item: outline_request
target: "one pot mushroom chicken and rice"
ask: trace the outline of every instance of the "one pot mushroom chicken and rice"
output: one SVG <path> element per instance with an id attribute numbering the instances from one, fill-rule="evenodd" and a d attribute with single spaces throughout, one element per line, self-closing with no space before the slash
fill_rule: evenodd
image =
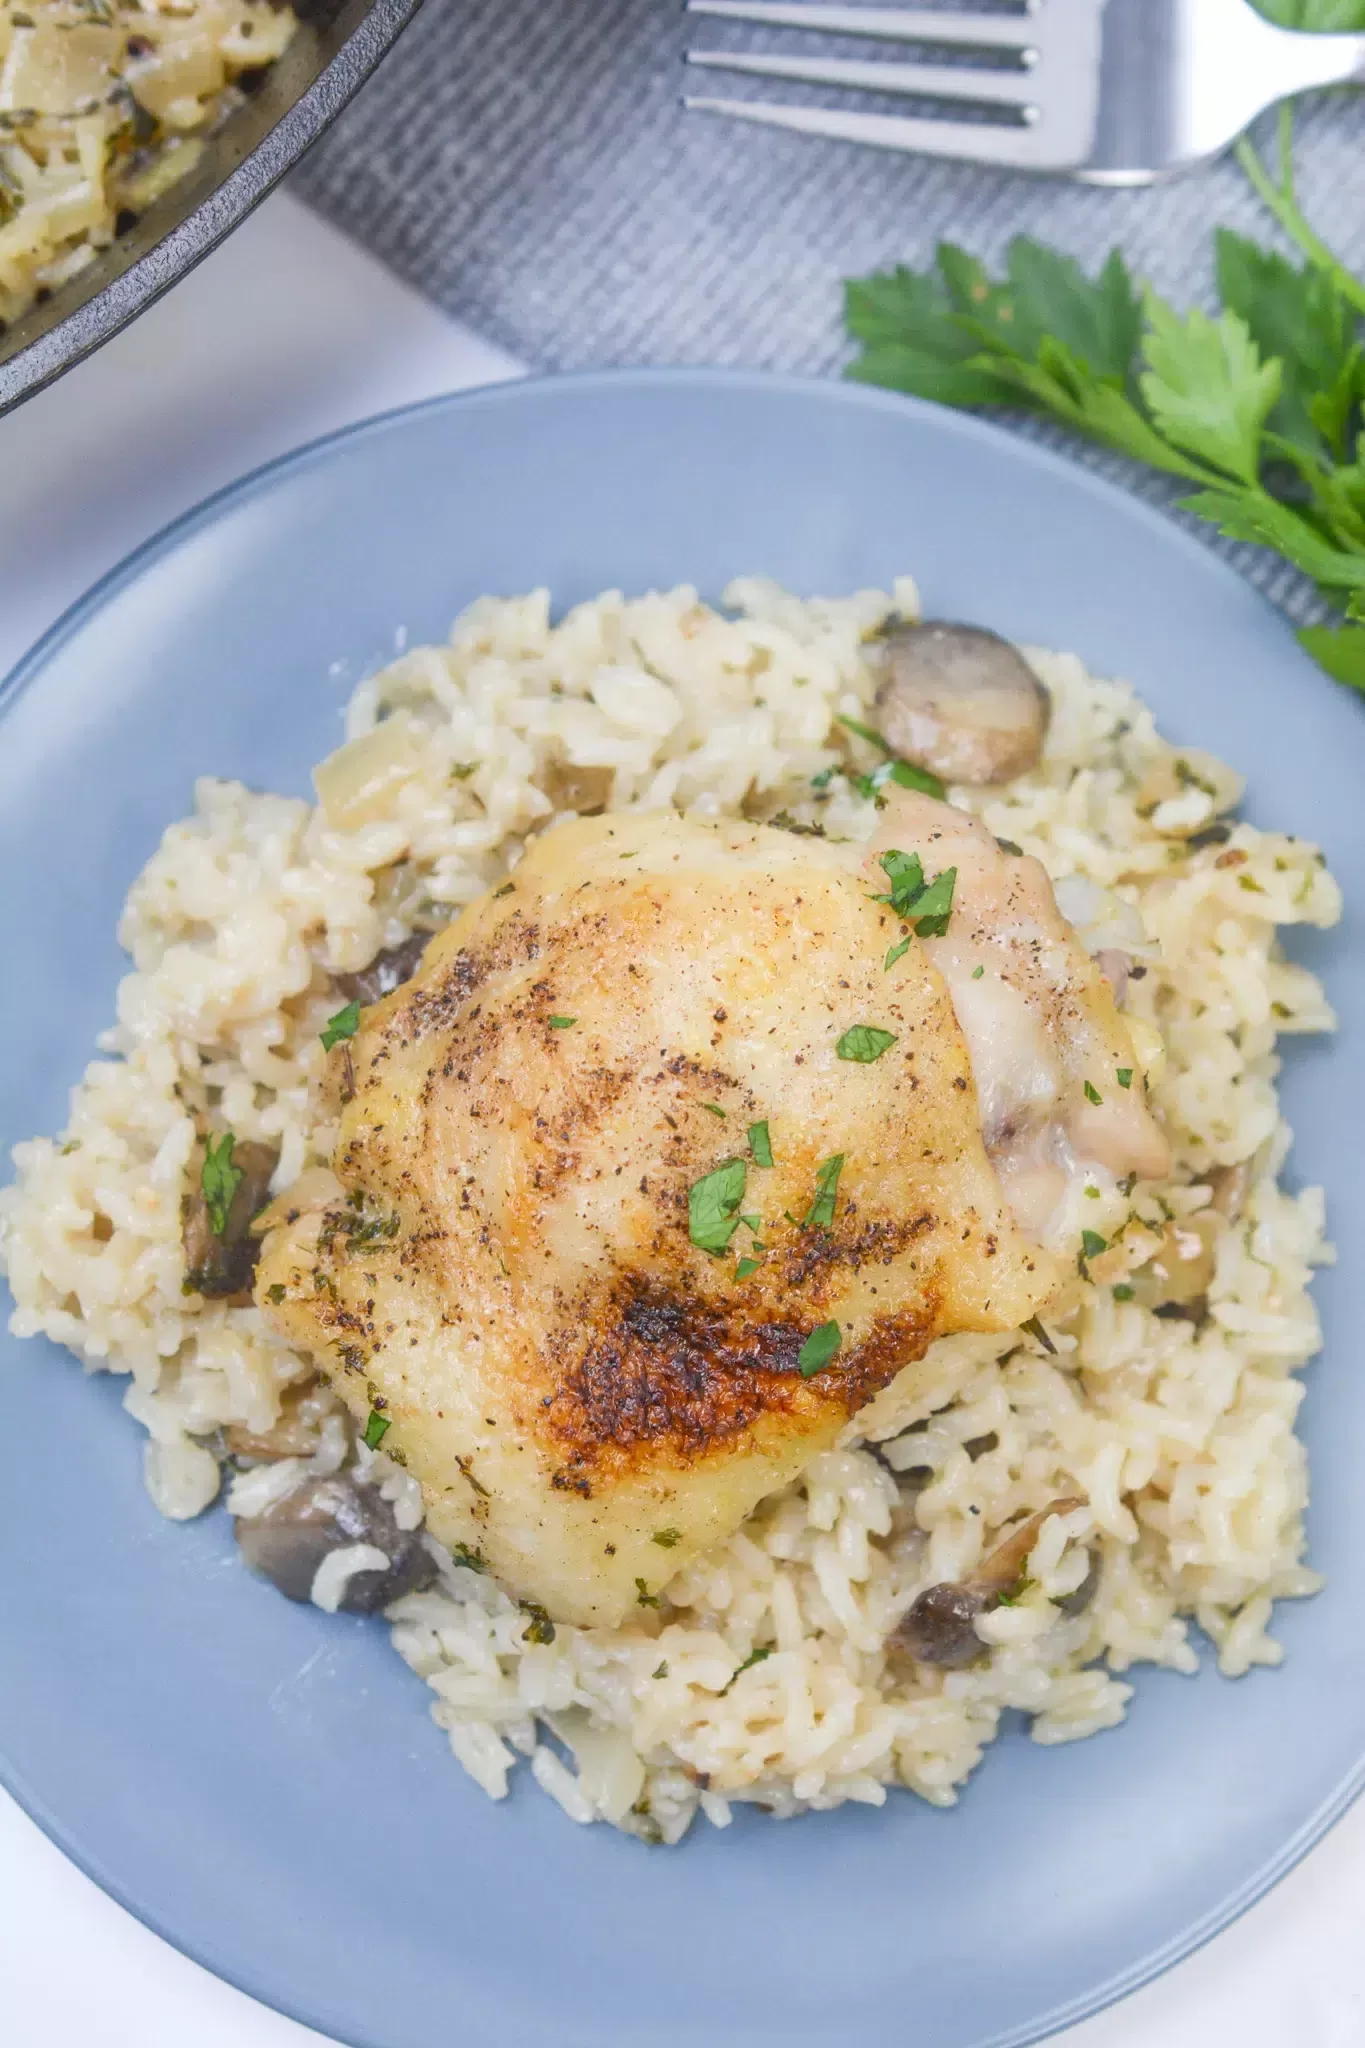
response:
<path id="1" fill-rule="evenodd" d="M 412 650 L 358 688 L 310 804 L 206 780 L 132 888 L 120 933 L 133 958 L 105 1050 L 76 1090 L 66 1133 L 20 1146 L 0 1222 L 19 1333 L 45 1332 L 97 1367 L 126 1373 L 157 1505 L 185 1518 L 223 1495 L 246 1563 L 296 1601 L 385 1617 L 466 1770 L 497 1797 L 519 1757 L 571 1816 L 673 1842 L 699 1810 L 723 1826 L 740 1800 L 783 1814 L 910 1790 L 948 1804 L 1012 1706 L 1045 1744 L 1092 1734 L 1123 1717 L 1135 1662 L 1194 1670 L 1204 1638 L 1229 1676 L 1278 1659 L 1273 1601 L 1308 1593 L 1297 1374 L 1319 1343 L 1308 1276 L 1326 1258 L 1321 1193 L 1278 1186 L 1289 1138 L 1275 1102 L 1276 1034 L 1331 1028 L 1321 988 L 1278 950 L 1277 925 L 1334 921 L 1339 897 L 1315 847 L 1237 822 L 1238 778 L 1211 756 L 1166 744 L 1132 691 L 969 626 L 919 622 L 914 587 L 807 602 L 749 580 L 715 610 L 689 591 L 586 603 L 552 624 L 546 594 L 475 603 L 442 646 Z"/>

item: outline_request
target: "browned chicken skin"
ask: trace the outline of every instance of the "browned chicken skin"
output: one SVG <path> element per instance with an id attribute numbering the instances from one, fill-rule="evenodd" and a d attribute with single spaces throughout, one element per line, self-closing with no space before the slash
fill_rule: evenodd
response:
<path id="1" fill-rule="evenodd" d="M 908 927 L 876 893 L 866 851 L 738 822 L 623 814 L 564 825 L 532 846 L 513 875 L 430 943 L 417 977 L 365 1012 L 348 1048 L 354 1077 L 333 1162 L 349 1202 L 304 1210 L 265 1239 L 256 1297 L 276 1324 L 323 1365 L 358 1418 L 378 1405 L 391 1424 L 385 1442 L 420 1480 L 435 1534 L 476 1548 L 510 1589 L 566 1621 L 617 1621 L 835 1439 L 851 1415 L 946 1332 L 1010 1330 L 1036 1312 L 1058 1284 L 1064 1262 L 1019 1228 L 984 1146 L 968 1048 L 943 977 L 918 939 L 885 966 Z M 857 1024 L 895 1035 L 874 1060 L 839 1057 L 839 1039 Z M 730 1161 L 726 1202 L 710 1214 L 689 1192 Z M 802 1348 L 834 1322 L 839 1348 L 807 1377 Z"/>

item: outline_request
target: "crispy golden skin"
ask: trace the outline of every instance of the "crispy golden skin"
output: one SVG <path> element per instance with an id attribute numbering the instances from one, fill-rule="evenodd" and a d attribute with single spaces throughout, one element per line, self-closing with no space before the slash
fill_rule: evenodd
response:
<path id="1" fill-rule="evenodd" d="M 968 1052 L 943 980 L 920 943 L 883 967 L 904 927 L 874 895 L 862 850 L 743 823 L 623 815 L 568 823 L 532 846 L 513 876 L 432 941 L 416 978 L 364 1013 L 349 1050 L 355 1090 L 342 1112 L 335 1166 L 350 1203 L 303 1210 L 266 1237 L 256 1297 L 277 1326 L 325 1366 L 358 1418 L 378 1395 L 392 1424 L 385 1442 L 421 1481 L 434 1533 L 476 1547 L 509 1588 L 565 1620 L 615 1622 L 834 1440 L 850 1416 L 946 1332 L 1010 1330 L 1037 1311 L 1059 1281 L 1059 1261 L 1019 1231 L 984 1149 Z M 689 1188 L 732 1157 L 747 1162 L 743 1216 L 723 1257 L 689 1240 Z M 895 1033 L 895 1044 L 869 1064 L 837 1057 L 840 1035 L 861 1023 Z M 827 1321 L 839 1323 L 839 1352 L 809 1379 L 797 1367 L 804 1342 Z M 844 1155 L 831 1226 L 809 1221 L 822 1163 Z M 746 1133 L 767 1121 L 775 1165 L 754 1164 Z M 766 1250 L 752 1275 L 735 1277 L 755 1238 Z"/>

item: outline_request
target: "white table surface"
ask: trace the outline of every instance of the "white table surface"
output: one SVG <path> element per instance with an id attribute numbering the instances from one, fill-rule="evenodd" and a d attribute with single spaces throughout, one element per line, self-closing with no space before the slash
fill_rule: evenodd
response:
<path id="1" fill-rule="evenodd" d="M 515 374 L 518 366 L 433 310 L 284 193 L 271 199 L 221 250 L 116 342 L 0 425 L 0 674 L 90 582 L 166 521 L 245 470 L 321 432 L 414 398 Z M 315 2048 L 324 2038 L 265 2009 L 184 1959 L 99 1892 L 0 1794 L 0 2042 L 7 2048 Z M 1061 2036 L 1056 2048 L 1356 2048 L 1365 2042 L 1365 1801 L 1273 1894 L 1199 1954 L 1116 2009 Z"/>

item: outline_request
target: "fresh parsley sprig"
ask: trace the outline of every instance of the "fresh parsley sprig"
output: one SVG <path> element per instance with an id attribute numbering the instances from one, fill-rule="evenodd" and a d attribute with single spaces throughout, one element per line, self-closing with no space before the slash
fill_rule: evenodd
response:
<path id="1" fill-rule="evenodd" d="M 1230 538 L 1269 547 L 1308 576 L 1337 615 L 1335 624 L 1307 626 L 1298 636 L 1307 651 L 1337 680 L 1365 692 L 1365 283 L 1341 264 L 1303 215 L 1294 187 L 1291 114 L 1285 108 L 1273 172 L 1245 139 L 1236 148 L 1239 163 L 1302 263 L 1224 228 L 1216 234 L 1216 272 L 1222 310 L 1179 312 L 1149 288 L 1140 288 L 1116 249 L 1092 278 L 1071 257 L 1021 235 L 1011 243 L 999 278 L 965 250 L 944 242 L 927 270 L 904 268 L 847 282 L 846 325 L 861 350 L 848 375 L 958 407 L 1023 409 L 1051 416 L 1087 437 L 1198 487 L 1182 504 Z M 1329 0 L 1359 8 L 1362 0 Z"/>

